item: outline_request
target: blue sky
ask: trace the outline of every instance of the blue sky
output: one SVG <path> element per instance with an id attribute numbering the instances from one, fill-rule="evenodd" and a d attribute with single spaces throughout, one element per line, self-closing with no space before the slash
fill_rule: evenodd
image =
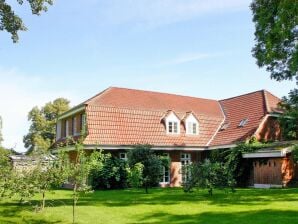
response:
<path id="1" fill-rule="evenodd" d="M 29 110 L 36 105 L 40 106 L 58 97 L 65 97 L 71 100 L 71 104 L 74 105 L 110 86 L 116 86 L 166 92 L 216 99 L 221 99 L 265 88 L 280 97 L 287 94 L 289 90 L 295 86 L 294 82 L 278 82 L 270 80 L 269 73 L 257 67 L 251 53 L 254 42 L 254 26 L 249 5 L 250 1 L 242 0 L 92 0 L 85 1 L 78 0 L 74 1 L 56 1 L 48 11 L 40 16 L 32 16 L 27 5 L 15 8 L 26 24 L 28 31 L 20 34 L 19 44 L 13 44 L 8 34 L 0 31 L 0 113 L 4 121 L 3 133 L 5 146 L 12 147 L 19 151 L 24 151 L 22 137 L 27 132 L 29 125 L 26 117 Z"/>

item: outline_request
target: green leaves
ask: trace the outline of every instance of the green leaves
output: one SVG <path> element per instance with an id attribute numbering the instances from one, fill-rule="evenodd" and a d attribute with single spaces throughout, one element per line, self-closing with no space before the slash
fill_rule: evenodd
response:
<path id="1" fill-rule="evenodd" d="M 251 5 L 251 7 L 253 14 L 253 21 L 255 24 L 255 39 L 256 43 L 254 48 L 252 49 L 253 55 L 257 60 L 258 67 L 266 67 L 266 70 L 271 73 L 271 78 L 278 80 L 276 81 L 286 80 L 290 80 L 295 77 L 298 78 L 298 0 L 282 0 L 278 1 L 274 0 L 254 0 Z"/>
<path id="2" fill-rule="evenodd" d="M 27 153 L 29 154 L 34 151 L 41 151 L 46 152 L 54 142 L 56 133 L 56 123 L 58 116 L 69 109 L 69 100 L 62 98 L 58 98 L 52 102 L 48 102 L 41 108 L 35 107 L 30 111 L 28 115 L 28 119 L 31 123 L 29 130 L 29 132 L 23 139 L 25 146 L 28 150 Z"/>
<path id="3" fill-rule="evenodd" d="M 18 42 L 19 38 L 18 33 L 20 31 L 26 31 L 27 29 L 24 24 L 21 18 L 17 15 L 15 13 L 10 5 L 5 2 L 5 0 L 0 0 L 0 30 L 5 30 L 11 34 L 11 37 L 14 43 Z M 47 11 L 47 6 L 53 4 L 53 0 L 26 0 L 29 2 L 32 12 L 32 14 L 41 15 L 39 14 L 43 11 Z M 18 0 L 17 2 L 21 5 L 23 4 L 23 0 Z"/>
<path id="4" fill-rule="evenodd" d="M 157 186 L 162 176 L 163 164 L 163 163 L 159 156 L 156 155 L 153 151 L 149 145 L 136 145 L 134 149 L 130 150 L 128 154 L 128 160 L 130 168 L 133 169 L 136 164 L 141 163 L 143 166 L 143 170 L 142 175 L 143 185 L 146 190 L 146 194 L 148 191 L 148 187 Z"/>

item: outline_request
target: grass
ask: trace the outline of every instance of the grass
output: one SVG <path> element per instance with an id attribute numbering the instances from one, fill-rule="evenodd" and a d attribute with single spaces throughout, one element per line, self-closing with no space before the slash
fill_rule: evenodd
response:
<path id="1" fill-rule="evenodd" d="M 124 223 L 160 223 L 189 224 L 196 223 L 201 224 L 205 223 L 212 224 L 241 223 L 245 224 L 268 223 L 287 223 L 291 224 L 298 223 L 298 189 L 239 189 L 234 193 L 216 190 L 213 196 L 208 196 L 206 190 L 198 190 L 192 193 L 185 193 L 179 188 L 153 189 L 147 195 L 141 190 L 125 190 L 97 191 L 92 194 L 86 195 L 80 198 L 77 210 L 77 223 L 119 224 Z M 34 198 L 31 204 L 19 205 L 17 201 L 9 200 L 0 202 L 0 223 L 6 223 L 10 224 L 21 223 L 35 224 L 40 223 L 48 224 L 65 223 L 71 223 L 72 219 L 71 195 L 71 191 L 63 190 L 58 190 L 48 194 L 47 208 L 41 212 L 35 212 L 33 206 L 34 204 L 38 203 L 38 197 Z"/>

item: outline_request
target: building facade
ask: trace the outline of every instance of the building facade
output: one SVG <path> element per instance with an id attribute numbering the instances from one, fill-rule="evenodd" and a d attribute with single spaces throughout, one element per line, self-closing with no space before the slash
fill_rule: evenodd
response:
<path id="1" fill-rule="evenodd" d="M 85 135 L 83 142 L 85 150 L 103 149 L 122 159 L 126 159 L 126 152 L 137 144 L 150 144 L 153 150 L 157 150 L 169 156 L 171 161 L 170 169 L 165 169 L 161 184 L 167 186 L 180 186 L 188 177 L 182 173 L 182 166 L 195 162 L 204 160 L 210 151 L 214 149 L 234 147 L 237 143 L 254 137 L 260 140 L 279 140 L 281 136 L 277 118 L 280 113 L 277 106 L 280 100 L 266 90 L 262 90 L 223 100 L 212 100 L 164 93 L 111 87 L 68 111 L 60 116 L 57 123 L 57 130 L 56 145 L 63 144 L 68 137 L 79 138 L 83 131 Z M 70 147 L 69 154 L 72 159 L 75 153 Z"/>

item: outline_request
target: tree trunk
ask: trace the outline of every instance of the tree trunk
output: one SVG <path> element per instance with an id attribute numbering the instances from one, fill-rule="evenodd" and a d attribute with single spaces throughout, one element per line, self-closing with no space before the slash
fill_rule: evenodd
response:
<path id="1" fill-rule="evenodd" d="M 214 195 L 213 194 L 213 189 L 211 188 L 210 187 L 208 191 L 210 196 Z"/>
<path id="2" fill-rule="evenodd" d="M 45 207 L 45 192 L 43 192 L 42 195 L 42 211 Z"/>
<path id="3" fill-rule="evenodd" d="M 147 195 L 148 193 L 148 185 L 146 183 L 145 187 L 145 191 Z"/>
<path id="4" fill-rule="evenodd" d="M 76 190 L 77 186 L 78 185 L 74 184 L 73 193 L 73 224 L 75 224 L 75 214 L 76 200 L 76 192 L 77 188 Z"/>

